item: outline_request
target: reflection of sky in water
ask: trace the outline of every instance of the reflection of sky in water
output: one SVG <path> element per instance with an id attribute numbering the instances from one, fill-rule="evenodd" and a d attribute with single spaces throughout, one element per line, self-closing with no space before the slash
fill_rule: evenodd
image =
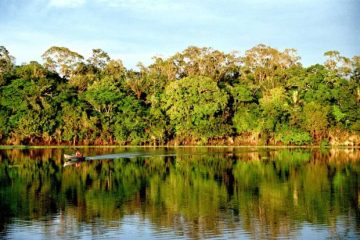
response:
<path id="1" fill-rule="evenodd" d="M 302 239 L 360 239 L 360 233 L 358 232 L 356 233 L 352 230 L 357 227 L 356 226 L 352 224 L 351 229 L 350 229 L 348 224 L 345 224 L 344 220 L 344 216 L 339 216 L 336 221 L 336 226 L 333 227 L 335 228 L 329 228 L 324 225 L 310 225 L 310 223 L 306 223 L 299 227 L 299 229 L 297 233 L 297 238 Z M 355 223 L 355 219 L 347 219 L 350 221 L 354 223 Z"/>
<path id="2" fill-rule="evenodd" d="M 31 221 L 15 220 L 7 226 L 6 238 L 11 239 L 69 239 L 73 238 L 78 239 L 115 239 L 188 239 L 191 226 L 176 226 L 169 228 L 156 226 L 149 220 L 137 214 L 132 215 L 125 215 L 120 221 L 104 222 L 97 219 L 90 223 L 80 223 L 75 219 L 70 216 L 58 215 L 53 219 L 46 221 Z M 353 231 L 355 224 L 351 224 L 351 230 L 345 221 L 355 222 L 355 219 L 348 219 L 344 216 L 339 216 L 336 221 L 336 225 L 332 228 L 322 224 L 316 225 L 309 223 L 299 223 L 294 229 L 290 229 L 290 234 L 287 236 L 278 235 L 276 239 L 350 239 L 360 239 L 360 234 Z M 241 221 L 236 228 L 229 229 L 224 228 L 221 236 L 198 229 L 200 233 L 194 238 L 229 239 L 260 239 L 266 235 L 271 239 L 271 234 L 266 232 L 258 235 L 254 235 L 246 232 L 242 227 Z"/>

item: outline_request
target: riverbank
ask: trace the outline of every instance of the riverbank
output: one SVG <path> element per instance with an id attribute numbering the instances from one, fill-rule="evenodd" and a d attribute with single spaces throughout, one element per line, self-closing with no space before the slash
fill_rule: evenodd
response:
<path id="1" fill-rule="evenodd" d="M 39 149 L 50 148 L 54 149 L 75 148 L 73 149 L 82 148 L 255 148 L 259 149 L 263 148 L 266 149 L 289 149 L 287 148 L 299 149 L 303 148 L 304 149 L 320 148 L 329 149 L 360 149 L 360 146 L 331 146 L 309 145 L 298 146 L 288 145 L 280 145 L 282 146 L 276 145 L 241 145 L 237 146 L 233 145 L 182 145 L 178 146 L 174 145 L 159 145 L 155 146 L 151 145 L 0 145 L 0 150 L 13 149 Z"/>

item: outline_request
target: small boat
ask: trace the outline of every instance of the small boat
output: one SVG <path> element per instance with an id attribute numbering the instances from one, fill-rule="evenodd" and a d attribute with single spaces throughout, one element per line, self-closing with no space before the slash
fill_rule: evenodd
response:
<path id="1" fill-rule="evenodd" d="M 85 157 L 81 156 L 72 155 L 64 154 L 64 158 L 68 160 L 74 161 L 78 161 L 85 160 Z"/>
<path id="2" fill-rule="evenodd" d="M 64 154 L 64 158 L 67 160 L 64 164 L 64 167 L 76 164 L 78 164 L 86 160 L 87 159 L 83 156 L 80 156 Z"/>
<path id="3" fill-rule="evenodd" d="M 178 156 L 178 155 L 174 153 L 168 154 L 145 154 L 141 152 L 126 152 L 122 153 L 109 154 L 103 155 L 89 156 L 83 157 L 85 156 L 78 156 L 74 155 L 64 154 L 64 158 L 67 160 L 64 164 L 64 167 L 67 166 L 73 165 L 84 161 L 97 160 L 118 159 L 122 159 L 120 158 L 126 159 L 141 158 L 162 157 L 173 157 Z M 182 155 L 186 155 L 188 154 L 184 154 Z"/>

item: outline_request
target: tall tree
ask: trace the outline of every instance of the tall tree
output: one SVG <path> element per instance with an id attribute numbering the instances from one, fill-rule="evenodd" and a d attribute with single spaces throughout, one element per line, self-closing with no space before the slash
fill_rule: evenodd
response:
<path id="1" fill-rule="evenodd" d="M 333 51 L 335 50 L 331 51 L 328 51 L 324 53 L 324 57 L 325 55 L 327 58 L 326 62 L 325 60 L 324 66 L 328 68 L 329 70 L 333 71 L 337 74 L 342 77 L 348 77 L 351 72 L 352 68 L 352 63 L 350 59 L 341 55 L 339 51 Z"/>
<path id="2" fill-rule="evenodd" d="M 69 78 L 76 67 L 84 58 L 83 56 L 65 47 L 52 46 L 47 50 L 46 50 L 42 56 L 42 57 L 44 61 L 44 66 L 50 70 L 55 71 L 56 71 L 61 75 L 66 78 Z"/>
<path id="3" fill-rule="evenodd" d="M 242 76 L 243 80 L 250 80 L 264 89 L 270 89 L 283 84 L 283 83 L 287 78 L 286 74 L 286 70 L 292 67 L 300 65 L 300 58 L 297 54 L 296 49 L 286 49 L 282 52 L 274 48 L 261 44 L 251 49 L 246 51 L 245 55 L 242 59 L 243 65 L 242 72 Z"/>
<path id="4" fill-rule="evenodd" d="M 227 94 L 218 88 L 217 84 L 210 77 L 189 77 L 170 83 L 166 88 L 163 97 L 163 107 L 170 119 L 175 131 L 176 136 L 183 138 L 203 138 L 220 137 L 228 133 L 229 128 L 226 124 L 226 117 L 223 113 L 227 104 L 228 98 Z"/>
<path id="5" fill-rule="evenodd" d="M 0 46 L 0 86 L 4 84 L 5 84 L 5 82 L 4 75 L 12 69 L 14 65 L 15 60 L 14 57 L 11 56 L 9 52 L 4 46 Z"/>
<path id="6" fill-rule="evenodd" d="M 111 60 L 109 56 L 106 52 L 101 49 L 93 49 L 92 52 L 92 56 L 87 60 L 89 64 L 97 68 L 98 69 L 102 70 L 108 63 Z"/>

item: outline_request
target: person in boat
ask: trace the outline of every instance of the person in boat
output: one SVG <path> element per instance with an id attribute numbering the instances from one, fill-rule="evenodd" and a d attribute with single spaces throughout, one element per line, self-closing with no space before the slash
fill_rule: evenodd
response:
<path id="1" fill-rule="evenodd" d="M 80 151 L 76 151 L 75 156 L 79 158 L 82 158 L 83 156 Z"/>
<path id="2" fill-rule="evenodd" d="M 76 162 L 75 166 L 78 167 L 79 167 L 81 163 L 83 160 L 83 156 L 80 151 L 76 151 L 75 156 L 79 158 L 79 160 L 80 161 Z"/>

